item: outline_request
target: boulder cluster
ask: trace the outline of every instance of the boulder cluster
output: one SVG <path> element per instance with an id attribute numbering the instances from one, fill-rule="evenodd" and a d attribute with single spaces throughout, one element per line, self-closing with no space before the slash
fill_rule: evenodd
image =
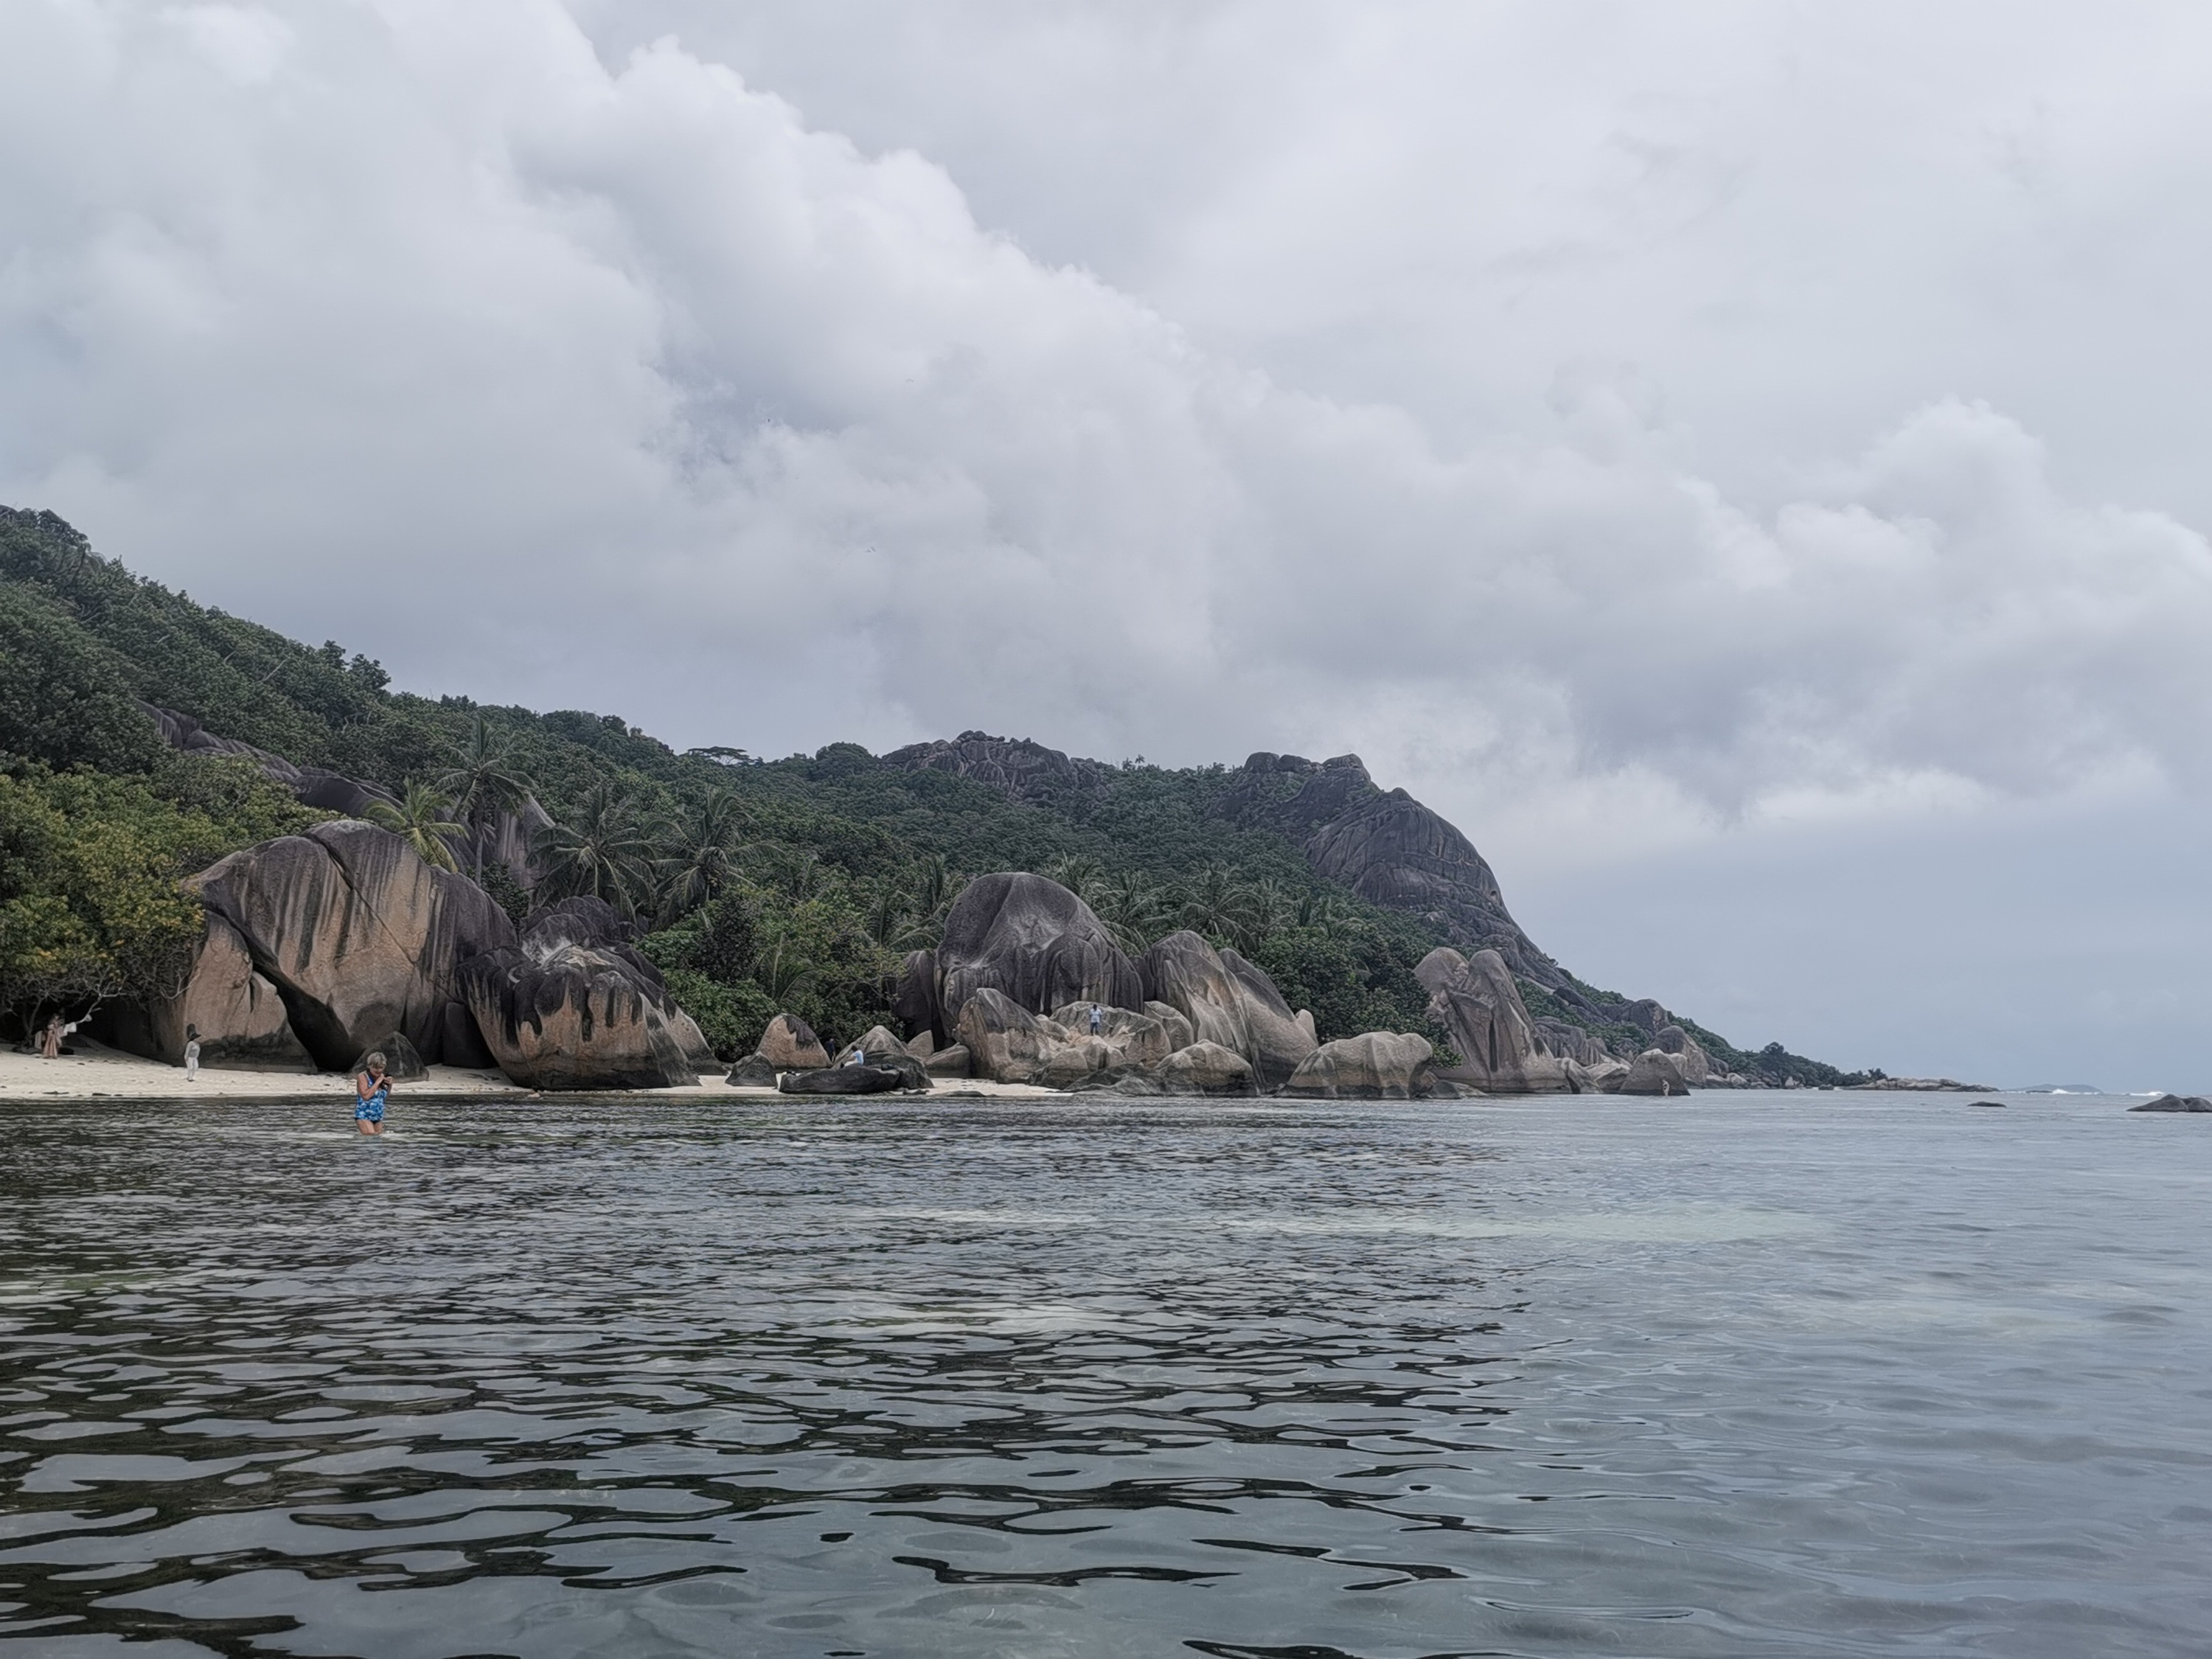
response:
<path id="1" fill-rule="evenodd" d="M 340 819 L 234 853 L 186 883 L 202 897 L 207 920 L 194 963 L 179 994 L 118 1022 L 118 1041 L 149 1056 L 180 1063 L 188 1028 L 198 1030 L 204 1063 L 353 1069 L 368 1052 L 382 1051 L 395 1078 L 419 1077 L 428 1064 L 500 1070 L 515 1083 L 542 1090 L 686 1086 L 718 1064 L 698 1027 L 672 999 L 658 970 L 630 945 L 631 927 L 599 898 L 569 899 L 532 913 L 520 927 L 473 881 L 429 866 L 403 837 L 363 822 Z"/>

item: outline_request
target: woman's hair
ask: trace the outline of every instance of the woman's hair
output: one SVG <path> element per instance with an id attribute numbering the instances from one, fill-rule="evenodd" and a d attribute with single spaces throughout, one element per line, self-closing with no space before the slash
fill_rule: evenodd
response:
<path id="1" fill-rule="evenodd" d="M 372 1071 L 386 1069 L 387 1065 L 386 1057 L 380 1050 L 367 1054 L 364 1062 L 364 1069 Z"/>

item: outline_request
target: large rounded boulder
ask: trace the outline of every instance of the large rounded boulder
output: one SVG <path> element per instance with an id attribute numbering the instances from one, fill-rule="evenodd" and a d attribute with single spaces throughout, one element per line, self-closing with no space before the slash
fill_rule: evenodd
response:
<path id="1" fill-rule="evenodd" d="M 1402 1100 L 1421 1097 L 1435 1090 L 1434 1048 L 1424 1036 L 1407 1033 L 1370 1032 L 1323 1044 L 1308 1055 L 1279 1092 L 1285 1097 L 1328 1099 Z"/>
<path id="2" fill-rule="evenodd" d="M 981 991 L 995 991 L 1018 1008 L 1038 1016 L 1073 1001 L 1097 1002 L 1115 1008 L 1139 1009 L 1144 1000 L 1139 971 L 1093 911 L 1070 890 L 1046 878 L 1024 872 L 1001 872 L 976 878 L 962 890 L 949 911 L 942 939 L 935 950 L 909 955 L 894 996 L 895 1011 L 911 1027 L 927 1026 L 939 1046 L 953 1039 L 967 1003 Z"/>
<path id="3" fill-rule="evenodd" d="M 1310 1013 L 1293 1013 L 1267 974 L 1231 950 L 1218 951 L 1198 933 L 1185 929 L 1165 936 L 1146 952 L 1141 965 L 1146 998 L 1170 1007 L 1189 1024 L 1192 1042 L 1215 1044 L 1244 1056 L 1261 1088 L 1280 1087 L 1317 1045 Z"/>
<path id="4" fill-rule="evenodd" d="M 506 913 L 474 882 L 428 865 L 402 837 L 366 823 L 340 819 L 246 848 L 224 859 L 186 883 L 241 945 L 252 970 L 276 988 L 293 1036 L 319 1067 L 342 1071 L 361 1053 L 398 1035 L 427 1063 L 483 1064 L 485 1059 L 461 981 L 462 964 L 472 957 L 515 947 L 516 932 Z"/>
<path id="5" fill-rule="evenodd" d="M 469 1005 L 500 1068 L 511 1080 L 535 1089 L 563 1091 L 691 1085 L 712 1063 L 711 1051 L 696 1025 L 670 995 L 658 970 L 629 944 L 629 928 L 602 900 L 576 898 L 532 915 L 516 945 L 472 957 L 461 970 Z"/>

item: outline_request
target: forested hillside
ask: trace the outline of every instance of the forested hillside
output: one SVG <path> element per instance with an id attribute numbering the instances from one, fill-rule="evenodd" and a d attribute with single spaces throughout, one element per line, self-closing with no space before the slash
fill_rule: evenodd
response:
<path id="1" fill-rule="evenodd" d="M 967 734 L 995 758 L 985 775 L 965 775 L 954 744 L 878 757 L 851 743 L 769 762 L 732 750 L 678 753 L 613 714 L 524 709 L 395 691 L 378 663 L 338 641 L 310 647 L 133 575 L 53 514 L 0 508 L 0 1000 L 15 1030 L 40 1007 L 155 988 L 186 958 L 198 915 L 175 883 L 225 852 L 314 819 L 258 758 L 176 755 L 147 705 L 186 717 L 223 738 L 369 787 L 369 810 L 434 858 L 477 877 L 516 916 L 546 897 L 597 892 L 636 919 L 645 950 L 720 1051 L 744 1054 L 780 1007 L 839 1034 L 889 1020 L 890 984 L 906 951 L 933 943 L 951 900 L 970 875 L 1006 869 L 1045 872 L 1079 892 L 1133 952 L 1182 926 L 1242 950 L 1271 974 L 1292 1006 L 1311 1007 L 1322 1040 L 1373 1029 L 1424 1031 L 1440 1044 L 1412 968 L 1452 931 L 1446 917 L 1375 902 L 1321 875 L 1289 820 L 1294 781 L 1248 769 L 1107 765 Z M 1634 1052 L 1633 1004 L 1585 986 L 1535 952 L 1522 987 L 1532 1009 Z M 1772 1047 L 1748 1054 L 1675 1015 L 1719 1063 L 1753 1076 L 1833 1083 L 1837 1070 Z M 483 856 L 493 818 L 526 829 L 513 861 Z M 1381 799 L 1361 769 L 1351 786 Z"/>

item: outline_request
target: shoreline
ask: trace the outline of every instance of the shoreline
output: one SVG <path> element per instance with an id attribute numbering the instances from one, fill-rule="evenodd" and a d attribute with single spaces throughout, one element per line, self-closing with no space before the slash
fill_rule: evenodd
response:
<path id="1" fill-rule="evenodd" d="M 72 1039 L 75 1054 L 55 1060 L 0 1050 L 0 1101 L 130 1100 L 229 1103 L 330 1097 L 342 1104 L 351 1094 L 351 1079 L 344 1073 L 282 1070 L 202 1068 L 197 1081 L 186 1083 L 181 1067 L 114 1050 L 95 1042 Z M 514 1084 L 498 1073 L 433 1065 L 423 1080 L 394 1085 L 393 1106 L 402 1109 L 406 1102 L 510 1102 L 522 1105 L 544 1100 L 591 1099 L 617 1102 L 681 1099 L 798 1100 L 810 1097 L 782 1094 L 773 1087 L 732 1087 L 712 1074 L 693 1085 L 650 1089 L 538 1091 Z M 1064 1092 L 1040 1086 L 969 1079 L 935 1079 L 930 1095 L 910 1094 L 886 1098 L 1057 1098 Z"/>

